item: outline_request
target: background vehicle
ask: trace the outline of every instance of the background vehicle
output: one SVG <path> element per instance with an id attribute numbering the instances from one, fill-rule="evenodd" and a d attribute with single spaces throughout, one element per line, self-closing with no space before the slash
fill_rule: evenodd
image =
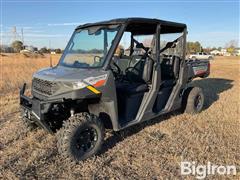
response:
<path id="1" fill-rule="evenodd" d="M 212 60 L 213 58 L 213 56 L 203 52 L 198 52 L 198 53 L 190 55 L 189 58 L 193 60 Z"/>
<path id="2" fill-rule="evenodd" d="M 117 131 L 178 109 L 182 109 L 189 113 L 198 113 L 202 110 L 204 103 L 204 96 L 200 87 L 189 87 L 189 82 L 196 77 L 208 77 L 210 70 L 210 65 L 208 61 L 189 61 L 185 60 L 187 28 L 185 24 L 171 22 L 154 19 L 138 18 L 126 18 L 82 25 L 76 28 L 57 66 L 38 71 L 33 75 L 32 88 L 32 98 L 24 95 L 26 83 L 20 91 L 20 103 L 23 110 L 23 120 L 31 130 L 37 125 L 42 127 L 50 132 L 57 132 L 58 150 L 64 157 L 73 161 L 83 160 L 97 153 L 101 147 L 104 139 L 105 127 Z M 118 47 L 122 47 L 120 53 L 116 54 Z"/>

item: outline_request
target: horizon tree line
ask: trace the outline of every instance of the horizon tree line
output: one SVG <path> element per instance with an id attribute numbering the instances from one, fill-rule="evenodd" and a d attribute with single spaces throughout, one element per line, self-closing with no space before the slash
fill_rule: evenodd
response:
<path id="1" fill-rule="evenodd" d="M 187 42 L 187 53 L 190 54 L 191 54 L 199 52 L 204 52 L 208 53 L 213 50 L 219 50 L 219 51 L 224 48 L 222 47 L 209 47 L 203 48 L 200 42 L 197 41 L 193 42 Z M 22 49 L 23 51 L 24 47 L 23 42 L 19 40 L 15 40 L 15 42 L 14 40 L 9 48 L 9 46 L 5 46 L 5 48 L 2 44 L 0 47 L 0 52 L 13 53 L 19 53 Z M 238 47 L 237 48 L 238 43 L 236 40 L 232 40 L 228 42 L 227 42 L 225 46 L 225 47 L 230 54 L 232 54 Z M 53 52 L 58 53 L 62 53 L 63 50 L 59 48 L 54 49 L 46 48 L 48 47 L 43 47 L 38 50 L 37 48 L 37 50 L 38 52 L 43 53 L 49 53 Z M 97 52 L 99 51 L 95 49 L 91 51 Z M 78 51 L 82 53 L 84 51 L 80 50 Z M 86 52 L 84 52 L 84 53 L 88 53 Z"/>

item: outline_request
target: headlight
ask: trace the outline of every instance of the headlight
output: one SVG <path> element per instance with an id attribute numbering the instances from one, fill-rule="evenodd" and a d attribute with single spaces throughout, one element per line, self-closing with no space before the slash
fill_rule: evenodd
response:
<path id="1" fill-rule="evenodd" d="M 72 86 L 74 90 L 79 89 L 81 89 L 87 86 L 87 84 L 81 81 L 77 81 L 79 82 L 74 82 L 73 81 Z"/>

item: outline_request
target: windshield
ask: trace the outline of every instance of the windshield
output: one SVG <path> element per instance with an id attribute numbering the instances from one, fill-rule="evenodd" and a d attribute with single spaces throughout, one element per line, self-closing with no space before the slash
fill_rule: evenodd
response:
<path id="1" fill-rule="evenodd" d="M 105 59 L 119 28 L 115 25 L 111 25 L 113 26 L 102 27 L 104 26 L 96 26 L 85 29 L 81 29 L 76 31 L 73 35 L 64 52 L 63 56 L 62 56 L 60 61 L 60 65 L 69 67 L 80 68 L 102 67 L 104 63 Z"/>

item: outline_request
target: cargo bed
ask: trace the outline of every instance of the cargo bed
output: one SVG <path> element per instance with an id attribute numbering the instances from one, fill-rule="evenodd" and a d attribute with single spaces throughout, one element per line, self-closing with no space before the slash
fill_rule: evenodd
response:
<path id="1" fill-rule="evenodd" d="M 188 68 L 188 78 L 189 80 L 197 77 L 205 78 L 209 76 L 210 72 L 210 64 L 209 60 L 188 60 L 186 64 Z"/>

